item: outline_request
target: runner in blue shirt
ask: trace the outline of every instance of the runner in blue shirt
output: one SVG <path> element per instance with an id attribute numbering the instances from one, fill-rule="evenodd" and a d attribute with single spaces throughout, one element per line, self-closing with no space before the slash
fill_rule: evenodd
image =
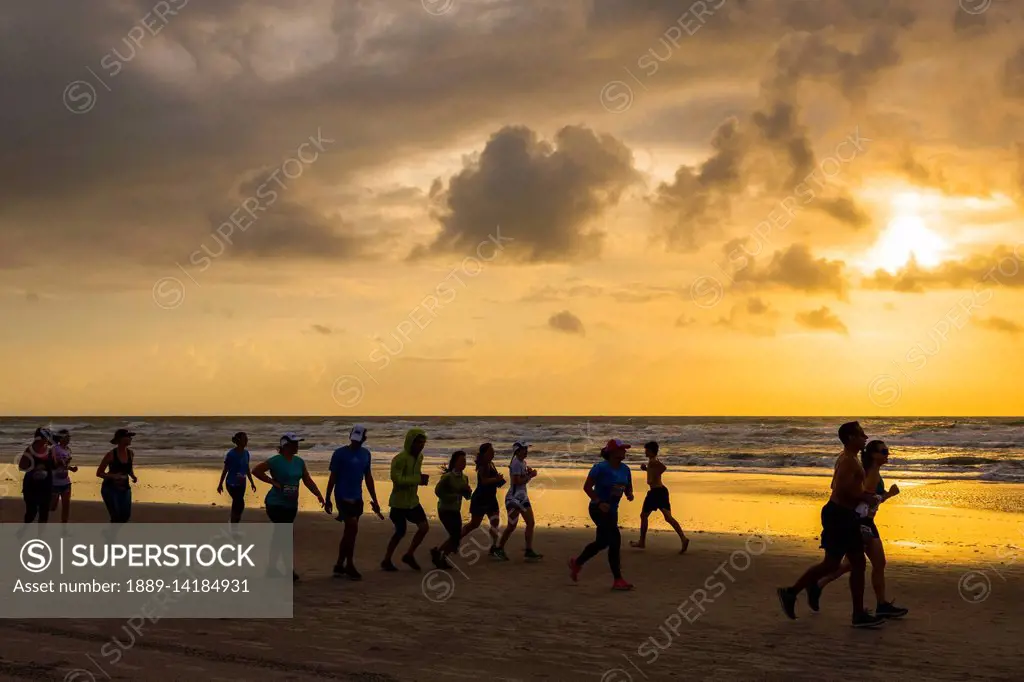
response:
<path id="1" fill-rule="evenodd" d="M 609 562 L 614 580 L 612 590 L 630 590 L 634 587 L 622 578 L 620 567 L 621 537 L 618 526 L 618 505 L 623 494 L 629 501 L 634 500 L 630 469 L 624 462 L 626 450 L 631 446 L 618 439 L 612 439 L 601 452 L 603 460 L 592 467 L 583 489 L 591 499 L 589 513 L 596 526 L 596 540 L 586 546 L 579 556 L 569 560 L 570 576 L 575 583 L 584 564 L 603 550 L 607 549 Z"/>
<path id="2" fill-rule="evenodd" d="M 250 454 L 247 449 L 248 440 L 246 432 L 238 432 L 232 438 L 235 447 L 226 453 L 223 468 L 217 489 L 218 494 L 222 495 L 225 485 L 232 500 L 230 521 L 232 525 L 240 523 L 241 517 L 245 507 L 246 482 L 248 482 L 255 494 L 256 488 L 250 468 Z"/>
<path id="3" fill-rule="evenodd" d="M 330 475 L 326 490 L 325 512 L 332 513 L 332 492 L 337 505 L 337 519 L 344 523 L 344 533 L 339 545 L 338 559 L 333 571 L 335 576 L 346 576 L 353 580 L 361 580 L 361 575 L 356 569 L 353 562 L 354 548 L 358 531 L 359 518 L 363 512 L 362 489 L 364 480 L 371 499 L 371 508 L 378 517 L 383 519 L 376 495 L 371 466 L 371 452 L 364 446 L 367 436 L 366 427 L 357 424 L 350 432 L 350 444 L 339 448 L 333 453 L 329 467 Z"/>

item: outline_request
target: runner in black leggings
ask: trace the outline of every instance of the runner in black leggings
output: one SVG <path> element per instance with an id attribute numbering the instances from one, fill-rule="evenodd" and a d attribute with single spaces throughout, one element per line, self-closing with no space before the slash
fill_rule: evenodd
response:
<path id="1" fill-rule="evenodd" d="M 134 452 L 129 448 L 135 433 L 123 428 L 117 430 L 110 442 L 117 446 L 104 456 L 97 469 L 97 477 L 102 478 L 101 495 L 109 515 L 111 524 L 125 524 L 130 520 L 132 507 L 132 494 L 130 482 L 138 483 L 133 469 Z"/>
<path id="2" fill-rule="evenodd" d="M 22 491 L 26 509 L 24 517 L 24 524 L 32 523 L 38 516 L 39 523 L 47 523 L 51 504 L 54 462 L 51 445 L 54 438 L 47 429 L 39 428 L 35 432 L 32 444 L 26 448 L 19 461 L 19 468 L 25 472 Z"/>
<path id="3" fill-rule="evenodd" d="M 609 562 L 614 581 L 611 589 L 624 591 L 633 589 L 633 585 L 625 581 L 621 575 L 620 562 L 621 537 L 618 526 L 618 505 L 623 494 L 630 502 L 634 499 L 629 467 L 623 462 L 629 445 L 618 439 L 612 439 L 601 453 L 603 460 L 592 467 L 583 489 L 591 499 L 589 510 L 590 515 L 596 526 L 596 540 L 586 546 L 579 556 L 569 560 L 570 576 L 575 583 L 584 564 L 603 550 L 607 549 Z"/>

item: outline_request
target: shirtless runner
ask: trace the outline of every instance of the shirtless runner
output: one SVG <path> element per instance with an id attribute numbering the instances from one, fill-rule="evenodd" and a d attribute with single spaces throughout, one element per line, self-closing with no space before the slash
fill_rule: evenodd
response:
<path id="1" fill-rule="evenodd" d="M 826 551 L 824 560 L 807 570 L 793 586 L 778 588 L 777 594 L 784 613 L 791 619 L 796 619 L 795 605 L 798 594 L 806 588 L 811 609 L 817 610 L 821 591 L 817 584 L 819 580 L 839 569 L 844 555 L 850 564 L 850 585 L 853 609 L 852 626 L 860 628 L 878 627 L 885 619 L 864 610 L 865 573 L 866 563 L 859 516 L 855 510 L 861 502 L 872 502 L 873 494 L 864 492 L 865 472 L 858 455 L 867 442 L 867 436 L 858 421 L 841 425 L 838 434 L 845 449 L 836 461 L 832 482 L 830 499 L 821 511 L 822 526 L 821 547 Z"/>
<path id="2" fill-rule="evenodd" d="M 631 541 L 630 545 L 635 548 L 642 549 L 646 547 L 646 538 L 649 516 L 656 511 L 661 511 L 667 523 L 673 528 L 680 538 L 681 546 L 680 554 L 685 553 L 690 541 L 685 535 L 680 525 L 671 514 L 669 492 L 662 482 L 662 475 L 668 467 L 658 458 L 659 444 L 653 440 L 645 445 L 645 453 L 648 458 L 648 462 L 640 466 L 641 470 L 647 472 L 647 482 L 650 489 L 647 494 L 644 501 L 641 514 L 640 537 L 639 542 Z"/>

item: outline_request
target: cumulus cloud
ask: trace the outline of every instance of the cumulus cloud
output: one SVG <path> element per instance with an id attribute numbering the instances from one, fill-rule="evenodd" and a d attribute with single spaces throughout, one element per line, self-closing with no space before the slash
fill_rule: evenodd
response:
<path id="1" fill-rule="evenodd" d="M 560 332 L 582 336 L 585 335 L 585 329 L 581 320 L 575 315 L 568 310 L 564 310 L 551 316 L 548 321 L 549 328 Z"/>
<path id="2" fill-rule="evenodd" d="M 442 229 L 432 244 L 416 253 L 472 252 L 481 242 L 488 242 L 498 224 L 514 241 L 507 247 L 508 255 L 526 261 L 558 261 L 591 258 L 599 255 L 604 234 L 589 224 L 607 208 L 616 204 L 624 190 L 640 178 L 633 166 L 633 154 L 623 143 L 608 135 L 600 135 L 585 127 L 567 126 L 558 131 L 552 144 L 542 140 L 527 127 L 505 127 L 492 136 L 479 156 L 449 180 L 443 199 L 444 209 L 439 218 Z"/>
<path id="3" fill-rule="evenodd" d="M 824 292 L 833 293 L 841 299 L 845 299 L 847 287 L 844 262 L 813 257 L 807 245 L 795 244 L 782 251 L 777 251 L 766 265 L 760 267 L 756 260 L 753 265 L 737 272 L 734 278 L 737 284 L 780 286 L 809 293 Z"/>
<path id="4" fill-rule="evenodd" d="M 865 288 L 888 290 L 906 293 L 923 293 L 929 290 L 979 287 L 985 289 L 994 286 L 1004 286 L 1014 288 L 1024 287 L 1024 253 L 1020 247 L 999 246 L 989 254 L 974 254 L 958 260 L 944 262 L 933 268 L 923 268 L 913 258 L 895 273 L 880 270 L 862 282 Z"/>
<path id="5" fill-rule="evenodd" d="M 848 330 L 846 326 L 826 305 L 818 309 L 810 311 L 798 313 L 795 318 L 796 322 L 800 325 L 806 328 L 818 331 L 825 331 L 848 335 Z"/>

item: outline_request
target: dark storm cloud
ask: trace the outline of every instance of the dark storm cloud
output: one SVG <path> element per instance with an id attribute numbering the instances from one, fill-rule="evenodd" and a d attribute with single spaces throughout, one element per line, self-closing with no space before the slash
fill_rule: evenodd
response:
<path id="1" fill-rule="evenodd" d="M 723 217 L 728 215 L 732 195 L 741 188 L 742 164 L 749 144 L 739 130 L 737 119 L 728 119 L 720 125 L 713 135 L 711 146 L 714 152 L 699 168 L 679 166 L 672 183 L 661 183 L 654 196 L 655 209 L 670 218 L 664 229 L 664 235 L 670 247 L 683 251 L 695 250 L 701 246 L 699 239 L 713 234 Z"/>
<path id="2" fill-rule="evenodd" d="M 590 226 L 591 221 L 617 202 L 625 189 L 640 178 L 634 168 L 631 150 L 614 138 L 582 127 L 568 126 L 558 131 L 552 144 L 541 140 L 534 131 L 524 127 L 505 127 L 492 136 L 479 156 L 449 180 L 443 200 L 444 209 L 439 218 L 443 229 L 430 246 L 415 253 L 473 252 L 480 243 L 490 240 L 498 224 L 511 240 L 506 250 L 512 257 L 531 262 L 569 260 L 594 257 L 599 255 L 604 234 Z"/>
<path id="3" fill-rule="evenodd" d="M 365 254 L 380 223 L 361 219 L 346 188 L 399 161 L 460 146 L 516 121 L 545 132 L 581 120 L 595 131 L 573 126 L 570 140 L 532 158 L 524 177 L 512 176 L 501 153 L 497 178 L 536 183 L 538 168 L 564 184 L 552 190 L 571 194 L 571 201 L 545 197 L 536 207 L 506 205 L 469 168 L 434 185 L 432 199 L 450 199 L 433 251 L 460 250 L 503 219 L 478 225 L 469 221 L 514 207 L 524 236 L 514 257 L 527 260 L 563 260 L 597 253 L 602 235 L 588 224 L 610 206 L 626 181 L 629 149 L 600 134 L 626 120 L 612 120 L 600 106 L 596 91 L 649 47 L 685 12 L 693 19 L 696 3 L 667 0 L 502 0 L 459 3 L 458 11 L 436 18 L 408 0 L 268 0 L 258 3 L 167 0 L 166 7 L 181 10 L 155 19 L 156 0 L 32 1 L 6 3 L 0 26 L 0 264 L 23 266 L 40 250 L 69 253 L 85 268 L 106 263 L 113 251 L 140 264 L 168 263 L 195 249 L 230 213 L 239 177 L 282 160 L 301 140 L 321 128 L 338 142 L 294 189 L 237 241 L 239 257 L 348 257 Z M 810 105 L 796 93 L 804 83 L 822 83 L 855 101 L 899 61 L 903 35 L 931 29 L 928 21 L 913 22 L 915 13 L 941 18 L 944 35 L 952 37 L 947 6 L 938 3 L 873 0 L 726 0 L 695 36 L 684 36 L 650 89 L 669 95 L 688 87 L 700 98 L 708 85 L 727 84 L 736 95 L 723 114 L 741 109 L 736 124 L 725 124 L 707 163 L 691 163 L 664 192 L 670 239 L 687 248 L 730 214 L 744 183 L 766 180 L 747 171 L 753 148 L 766 146 L 783 158 L 780 179 L 813 162 Z M 686 120 L 686 139 L 703 138 L 721 121 L 710 114 L 698 121 Z M 68 110 L 88 103 L 81 84 L 62 102 L 67 86 L 80 80 L 95 89 L 95 107 L 83 114 Z M 986 46 L 998 30 L 1020 33 L 993 6 Z M 779 124 L 769 145 L 750 118 L 760 111 L 767 130 Z M 412 191 L 393 197 L 394 203 L 424 201 Z M 1003 83 L 1009 96 L 1017 92 L 1013 75 Z M 749 87 L 752 78 L 766 85 L 759 94 Z M 667 127 L 661 141 L 677 142 Z M 1001 62 L 1014 53 L 1002 45 Z"/>
<path id="4" fill-rule="evenodd" d="M 585 335 L 585 329 L 581 320 L 567 309 L 551 316 L 548 321 L 549 328 L 560 332 L 578 335 Z"/>
<path id="5" fill-rule="evenodd" d="M 847 287 L 844 262 L 813 257 L 808 247 L 803 244 L 795 244 L 783 251 L 776 252 L 766 266 L 759 266 L 756 258 L 753 265 L 737 272 L 734 279 L 739 284 L 766 285 L 781 286 L 804 292 L 832 292 L 840 298 L 845 298 Z"/>

